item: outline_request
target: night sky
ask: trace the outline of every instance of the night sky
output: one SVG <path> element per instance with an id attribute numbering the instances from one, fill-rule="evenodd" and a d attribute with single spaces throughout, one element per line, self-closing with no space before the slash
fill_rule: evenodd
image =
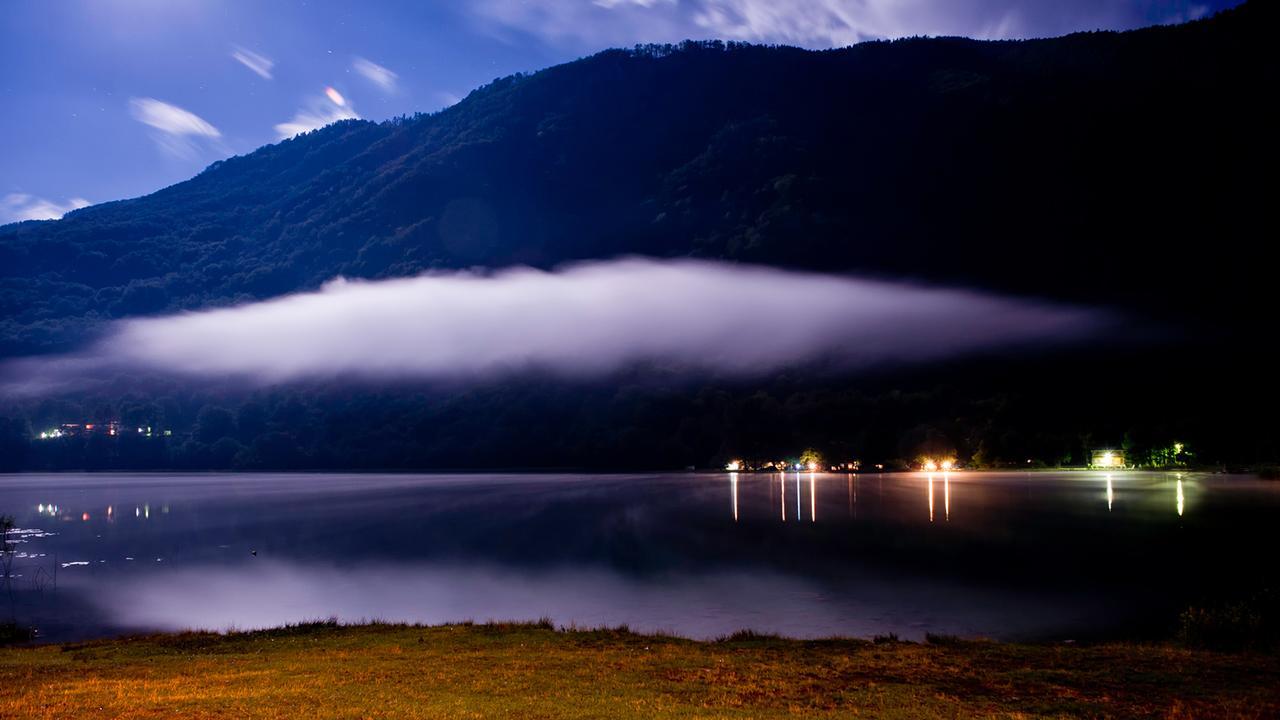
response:
<path id="1" fill-rule="evenodd" d="M 535 70 L 613 46 L 713 37 L 819 48 L 845 45 L 868 39 L 926 34 L 1002 38 L 1047 36 L 1098 28 L 1117 29 L 1193 19 L 1237 3 L 1228 0 L 1194 3 L 1170 0 L 852 0 L 489 0 L 478 2 L 214 2 L 210 0 L 70 0 L 7 3 L 0 26 L 0 99 L 0 222 L 55 217 L 73 207 L 144 194 L 190 177 L 211 162 L 344 117 L 379 119 L 446 107 L 486 81 L 518 71 Z"/>

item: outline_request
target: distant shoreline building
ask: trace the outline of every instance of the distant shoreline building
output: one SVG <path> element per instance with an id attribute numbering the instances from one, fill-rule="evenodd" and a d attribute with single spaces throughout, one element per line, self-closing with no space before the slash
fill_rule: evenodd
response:
<path id="1" fill-rule="evenodd" d="M 1100 449 L 1091 451 L 1090 467 L 1104 469 L 1121 469 L 1126 467 L 1125 458 L 1123 451 L 1107 449 Z"/>

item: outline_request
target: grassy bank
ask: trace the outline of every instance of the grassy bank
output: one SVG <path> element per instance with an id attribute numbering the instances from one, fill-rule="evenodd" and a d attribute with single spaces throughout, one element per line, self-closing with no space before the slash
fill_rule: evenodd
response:
<path id="1" fill-rule="evenodd" d="M 615 631 L 557 631 L 546 625 L 457 625 L 426 628 L 386 625 L 345 627 L 322 624 L 263 632 L 153 636 L 67 645 L 0 649 L 0 718 L 66 718 L 252 717 L 257 718 L 402 718 L 809 717 L 955 718 L 960 717 L 1280 717 L 1280 657 L 1191 651 L 1170 646 L 1110 645 L 1091 647 L 1016 645 L 985 642 L 882 643 L 842 640 L 806 642 L 748 636 L 709 643 Z"/>

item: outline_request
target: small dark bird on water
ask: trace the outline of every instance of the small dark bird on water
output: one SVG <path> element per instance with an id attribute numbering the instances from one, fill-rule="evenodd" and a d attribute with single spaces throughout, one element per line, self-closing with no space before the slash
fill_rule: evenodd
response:
<path id="1" fill-rule="evenodd" d="M 255 556 L 256 557 L 258 553 L 256 549 L 250 551 L 251 555 Z"/>

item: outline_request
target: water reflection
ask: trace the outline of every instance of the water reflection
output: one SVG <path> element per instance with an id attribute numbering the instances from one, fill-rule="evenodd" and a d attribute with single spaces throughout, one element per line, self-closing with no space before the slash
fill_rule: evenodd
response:
<path id="1" fill-rule="evenodd" d="M 738 507 L 738 472 L 731 472 L 730 475 L 732 499 L 732 510 L 734 522 L 737 522 L 739 518 Z"/>
<path id="2" fill-rule="evenodd" d="M 724 523 L 724 475 L 377 476 L 0 476 L 0 514 L 13 515 L 22 531 L 13 558 L 14 616 L 29 619 L 50 637 L 65 639 L 124 629 L 249 626 L 332 615 L 432 621 L 551 616 L 562 622 L 627 622 L 638 628 L 667 629 L 702 637 L 746 628 L 806 635 L 895 633 L 917 639 L 925 633 L 1071 637 L 1115 623 L 1154 623 L 1205 588 L 1228 588 L 1246 578 L 1253 583 L 1280 510 L 1280 485 L 1220 477 L 1147 473 L 964 473 L 962 511 L 950 522 L 950 473 L 880 474 L 869 493 L 859 493 L 862 478 L 846 472 L 846 515 L 839 515 L 838 474 L 802 471 L 788 474 L 727 473 L 733 523 Z M 1127 496 L 1116 522 L 1098 523 L 1098 481 L 1104 482 L 1109 512 L 1120 482 Z M 940 499 L 947 532 L 924 532 L 935 517 Z M 1183 523 L 1189 499 L 1197 505 L 1196 523 Z M 789 516 L 801 522 L 807 504 L 811 524 L 783 527 Z M 929 518 L 919 511 L 923 483 Z M 1098 565 L 1100 552 L 1116 561 Z"/>
<path id="3" fill-rule="evenodd" d="M 928 510 L 930 523 L 934 522 L 934 487 L 933 489 L 934 478 L 932 474 L 929 474 L 927 480 Z"/>
<path id="4" fill-rule="evenodd" d="M 811 517 L 811 522 L 816 522 L 816 477 L 814 472 L 810 472 L 810 483 Z"/>

